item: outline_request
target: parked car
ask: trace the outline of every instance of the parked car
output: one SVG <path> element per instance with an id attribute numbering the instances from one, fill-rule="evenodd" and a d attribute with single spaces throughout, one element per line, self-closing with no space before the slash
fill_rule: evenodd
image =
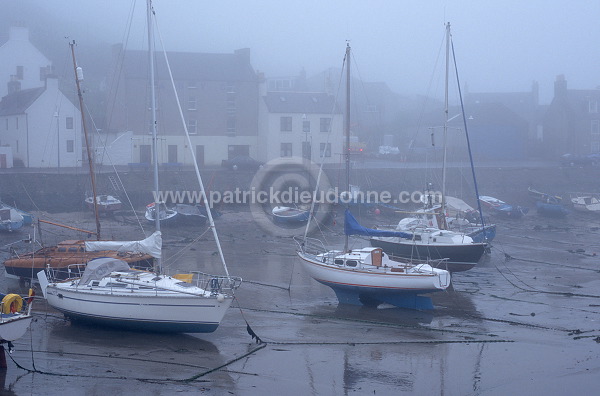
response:
<path id="1" fill-rule="evenodd" d="M 255 171 L 261 168 L 265 164 L 248 156 L 238 156 L 231 159 L 222 160 L 222 166 L 228 169 L 235 170 L 250 170 Z"/>
<path id="2" fill-rule="evenodd" d="M 578 166 L 578 167 L 587 166 L 593 165 L 598 162 L 598 158 L 591 157 L 595 154 L 585 155 L 579 155 L 567 153 L 567 154 L 562 155 L 560 161 L 562 166 L 569 166 L 573 167 Z"/>

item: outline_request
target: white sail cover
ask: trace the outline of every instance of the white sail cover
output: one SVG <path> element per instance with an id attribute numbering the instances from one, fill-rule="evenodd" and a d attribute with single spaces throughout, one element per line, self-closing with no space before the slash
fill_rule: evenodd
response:
<path id="1" fill-rule="evenodd" d="M 140 241 L 85 241 L 85 247 L 86 251 L 91 251 L 114 250 L 120 252 L 145 253 L 157 258 L 161 258 L 162 240 L 161 231 L 155 231 L 152 235 L 145 239 Z"/>

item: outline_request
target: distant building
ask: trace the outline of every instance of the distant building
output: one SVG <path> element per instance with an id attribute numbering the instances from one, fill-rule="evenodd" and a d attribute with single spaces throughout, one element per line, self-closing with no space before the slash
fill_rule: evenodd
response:
<path id="1" fill-rule="evenodd" d="M 219 165 L 222 160 L 241 155 L 256 156 L 258 143 L 259 76 L 250 65 L 250 49 L 240 49 L 231 54 L 219 54 L 167 52 L 185 123 L 191 138 L 194 152 L 199 165 Z M 113 62 L 118 90 L 107 100 L 106 142 L 117 142 L 130 148 L 131 155 L 129 159 L 121 158 L 120 161 L 134 163 L 152 163 L 151 110 L 148 65 L 148 55 L 146 51 L 122 51 L 121 46 L 115 46 Z M 156 70 L 157 126 L 159 137 L 159 163 L 192 165 L 191 156 L 164 57 L 156 55 Z"/>
<path id="2" fill-rule="evenodd" d="M 54 77 L 48 76 L 44 87 L 18 90 L 3 97 L 0 103 L 0 146 L 7 146 L 11 147 L 14 166 L 33 168 L 66 167 L 76 167 L 81 166 L 82 157 L 81 120 L 80 110 L 58 89 L 58 80 Z"/>
<path id="3" fill-rule="evenodd" d="M 480 143 L 485 146 L 497 146 L 497 155 L 493 155 L 492 158 L 500 157 L 517 159 L 532 156 L 541 156 L 543 149 L 539 138 L 542 122 L 542 112 L 539 103 L 539 85 L 534 80 L 531 91 L 517 92 L 477 93 L 467 92 L 465 96 L 465 109 L 467 116 L 472 118 L 474 126 L 481 127 L 481 134 L 472 133 L 475 139 L 479 136 L 488 134 L 490 138 L 485 138 Z M 478 111 L 481 114 L 473 114 Z"/>
<path id="4" fill-rule="evenodd" d="M 334 97 L 326 93 L 296 92 L 280 91 L 282 92 L 265 92 L 262 98 L 260 114 L 260 141 L 258 158 L 264 161 L 282 157 L 300 157 L 310 159 L 316 163 L 320 163 L 322 155 L 324 163 L 335 163 L 340 162 L 340 156 L 343 151 L 343 120 L 341 112 L 336 105 Z"/>
<path id="5" fill-rule="evenodd" d="M 40 87 L 44 86 L 44 82 L 47 75 L 52 73 L 51 61 L 42 54 L 29 40 L 29 32 L 27 27 L 14 26 L 10 28 L 9 40 L 0 46 L 0 97 L 19 90 L 23 90 Z"/>
<path id="6" fill-rule="evenodd" d="M 541 137 L 543 147 L 547 156 L 553 158 L 568 153 L 579 155 L 584 155 L 600 152 L 600 89 L 579 90 L 567 89 L 567 82 L 564 75 L 557 75 L 554 85 L 554 97 L 546 112 L 543 122 L 543 133 Z"/>

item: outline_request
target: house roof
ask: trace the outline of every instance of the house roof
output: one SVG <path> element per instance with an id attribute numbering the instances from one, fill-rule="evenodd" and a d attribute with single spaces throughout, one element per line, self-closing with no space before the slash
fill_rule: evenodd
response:
<path id="1" fill-rule="evenodd" d="M 175 80 L 222 81 L 230 82 L 243 81 L 258 81 L 258 77 L 250 63 L 249 50 L 239 50 L 231 54 L 167 52 L 169 63 Z M 125 52 L 124 68 L 126 78 L 146 77 L 148 73 L 148 52 L 134 50 Z M 156 75 L 165 79 L 168 73 L 163 55 L 156 54 Z"/>
<path id="2" fill-rule="evenodd" d="M 295 92 L 269 92 L 263 97 L 269 113 L 304 113 L 313 114 L 318 113 L 322 114 L 341 113 L 337 105 L 336 105 L 334 97 L 325 93 Z"/>
<path id="3" fill-rule="evenodd" d="M 27 108 L 33 104 L 41 94 L 45 91 L 45 87 L 38 87 L 29 89 L 21 90 L 11 94 L 4 96 L 0 102 L 0 116 L 23 114 Z"/>

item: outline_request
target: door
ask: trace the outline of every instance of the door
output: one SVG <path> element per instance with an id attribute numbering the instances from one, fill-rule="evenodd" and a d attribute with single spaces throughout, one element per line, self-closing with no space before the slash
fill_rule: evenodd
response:
<path id="1" fill-rule="evenodd" d="M 0 168 L 6 168 L 7 166 L 6 154 L 0 154 Z"/>
<path id="2" fill-rule="evenodd" d="M 202 145 L 196 145 L 196 150 L 195 152 L 196 160 L 198 167 L 203 167 L 205 162 L 204 153 L 204 146 Z"/>
<path id="3" fill-rule="evenodd" d="M 168 162 L 171 163 L 177 163 L 177 145 L 168 145 Z"/>
<path id="4" fill-rule="evenodd" d="M 145 163 L 149 164 L 152 163 L 152 158 L 151 145 L 140 145 L 140 163 Z"/>

